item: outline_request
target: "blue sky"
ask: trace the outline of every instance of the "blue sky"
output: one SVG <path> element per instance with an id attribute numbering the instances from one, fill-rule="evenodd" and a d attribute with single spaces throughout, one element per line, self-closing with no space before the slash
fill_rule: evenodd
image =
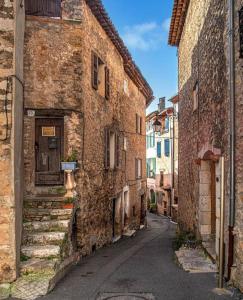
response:
<path id="1" fill-rule="evenodd" d="M 154 92 L 156 98 L 148 109 L 149 113 L 157 108 L 158 98 L 165 96 L 167 99 L 176 94 L 177 90 L 177 49 L 168 45 L 168 36 L 169 24 L 172 11 L 173 0 L 102 0 L 107 11 L 118 31 L 132 55 L 136 63 L 151 86 Z"/>

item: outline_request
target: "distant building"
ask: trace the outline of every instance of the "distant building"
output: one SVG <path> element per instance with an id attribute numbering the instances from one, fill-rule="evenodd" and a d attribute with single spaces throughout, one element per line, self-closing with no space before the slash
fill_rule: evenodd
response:
<path id="1" fill-rule="evenodd" d="M 165 215 L 172 216 L 172 207 L 174 204 L 173 190 L 174 178 L 173 172 L 174 168 L 174 126 L 173 128 L 174 120 L 174 107 L 165 108 L 165 98 L 161 98 L 158 105 L 158 110 L 149 114 L 146 118 L 146 130 L 147 140 L 146 144 L 147 152 L 146 150 L 147 160 L 147 185 L 149 202 L 152 206 L 156 205 L 158 213 Z M 160 122 L 161 126 L 160 131 L 156 132 L 153 125 L 156 120 Z"/>

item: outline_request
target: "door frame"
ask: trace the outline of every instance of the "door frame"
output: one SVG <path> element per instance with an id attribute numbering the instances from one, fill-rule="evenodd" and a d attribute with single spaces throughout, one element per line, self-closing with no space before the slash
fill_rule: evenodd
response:
<path id="1" fill-rule="evenodd" d="M 60 186 L 64 185 L 64 175 L 60 168 L 60 176 L 61 180 L 59 182 L 55 183 L 38 183 L 36 174 L 37 172 L 37 155 L 35 145 L 36 140 L 37 136 L 36 137 L 37 131 L 37 120 L 46 120 L 50 119 L 55 120 L 60 120 L 62 121 L 61 128 L 60 143 L 61 151 L 60 164 L 61 162 L 61 157 L 65 156 L 64 155 L 64 135 L 65 137 L 64 130 L 64 116 L 49 116 L 51 115 L 46 116 L 42 115 L 43 116 L 37 116 L 35 117 L 34 134 L 34 149 L 35 147 L 34 156 L 35 165 L 34 176 L 34 182 L 35 186 Z"/>

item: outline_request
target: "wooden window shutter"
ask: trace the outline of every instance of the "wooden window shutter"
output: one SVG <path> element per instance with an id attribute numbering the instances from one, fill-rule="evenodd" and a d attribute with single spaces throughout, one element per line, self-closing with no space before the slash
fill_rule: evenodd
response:
<path id="1" fill-rule="evenodd" d="M 138 114 L 136 114 L 136 133 L 138 133 Z"/>
<path id="2" fill-rule="evenodd" d="M 106 66 L 105 69 L 105 98 L 108 100 L 110 97 L 110 72 L 108 68 Z"/>
<path id="3" fill-rule="evenodd" d="M 120 164 L 119 159 L 120 161 L 120 155 L 119 151 L 120 151 L 119 134 L 117 132 L 115 135 L 115 164 L 117 168 L 118 168 Z"/>
<path id="4" fill-rule="evenodd" d="M 136 157 L 135 159 L 135 177 L 137 180 L 138 176 L 138 161 Z"/>
<path id="5" fill-rule="evenodd" d="M 107 128 L 105 128 L 105 151 L 104 149 L 105 155 L 105 169 L 109 169 L 110 167 L 110 130 Z"/>
<path id="6" fill-rule="evenodd" d="M 61 17 L 61 0 L 34 0 L 36 1 L 30 0 L 25 0 L 25 11 L 26 15 L 44 16 L 51 17 Z"/>
<path id="7" fill-rule="evenodd" d="M 92 64 L 91 68 L 92 78 L 92 87 L 96 90 L 98 90 L 98 77 L 99 61 L 98 57 L 93 51 L 92 54 Z"/>

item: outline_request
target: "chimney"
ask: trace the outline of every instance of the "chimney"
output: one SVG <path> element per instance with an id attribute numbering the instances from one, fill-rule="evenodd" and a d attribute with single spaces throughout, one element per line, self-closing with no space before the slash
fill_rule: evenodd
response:
<path id="1" fill-rule="evenodd" d="M 164 97 L 160 98 L 159 97 L 159 101 L 158 108 L 159 112 L 163 111 L 165 108 L 165 102 L 166 98 Z"/>

